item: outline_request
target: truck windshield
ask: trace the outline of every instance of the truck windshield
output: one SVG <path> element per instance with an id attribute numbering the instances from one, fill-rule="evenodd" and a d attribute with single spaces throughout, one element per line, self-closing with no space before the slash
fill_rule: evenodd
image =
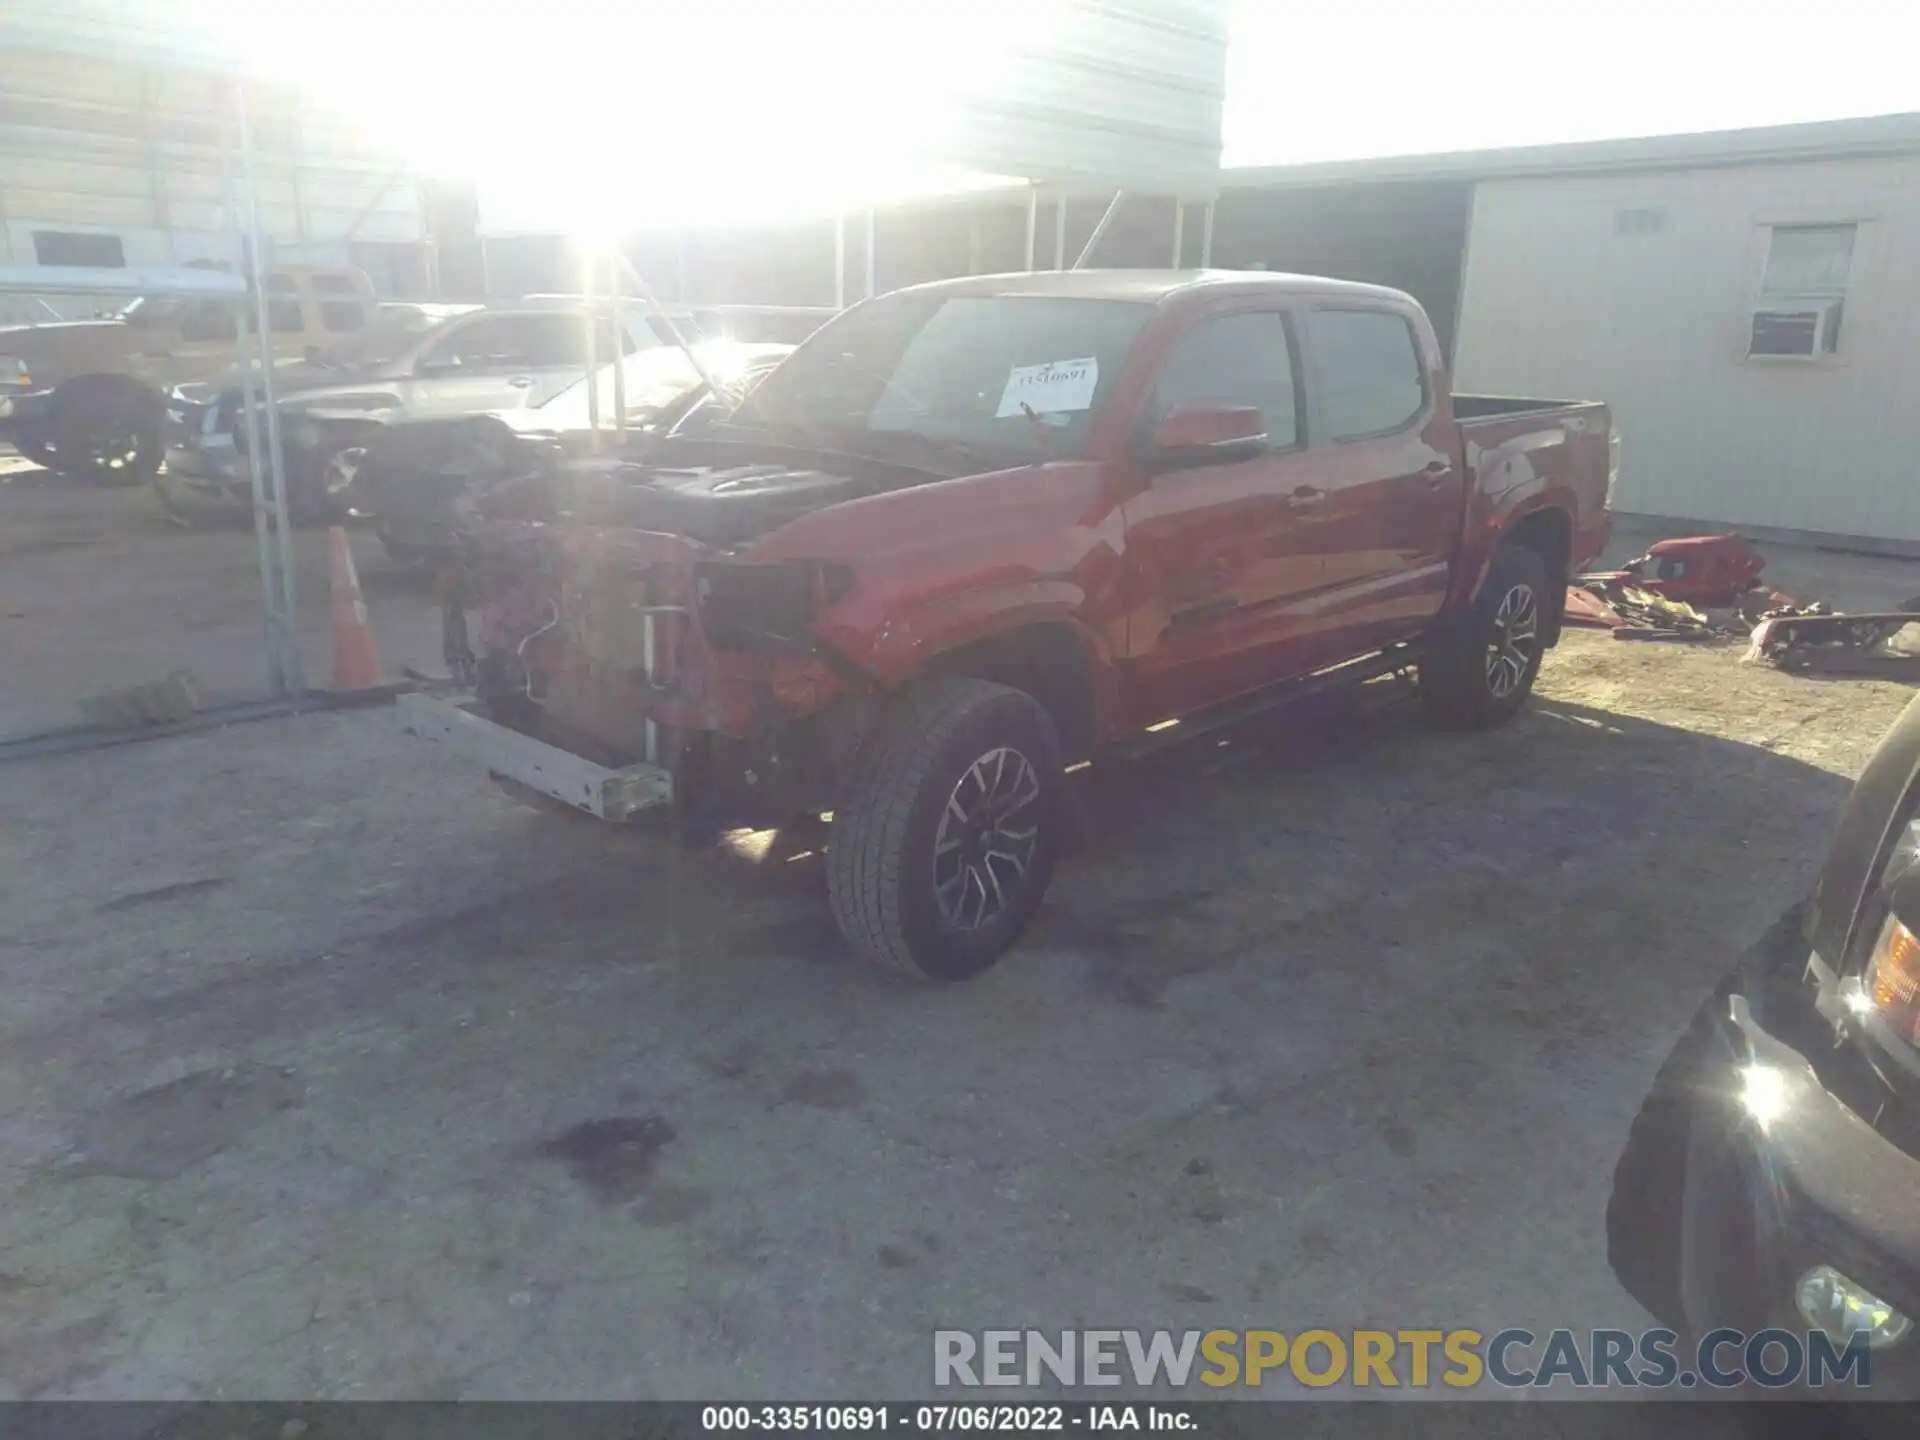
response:
<path id="1" fill-rule="evenodd" d="M 1082 454 L 1092 427 L 1110 395 L 1129 350 L 1153 311 L 1137 302 L 1036 296 L 942 296 L 908 292 L 866 303 L 827 325 L 763 382 L 726 427 L 789 431 L 856 452 L 883 452 L 891 437 L 911 437 L 957 452 L 1014 462 Z"/>

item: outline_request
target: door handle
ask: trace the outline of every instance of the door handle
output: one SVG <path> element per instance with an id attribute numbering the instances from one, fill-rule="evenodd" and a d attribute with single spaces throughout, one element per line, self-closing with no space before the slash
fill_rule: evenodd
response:
<path id="1" fill-rule="evenodd" d="M 517 388 L 531 388 L 534 383 L 533 377 L 525 375 L 516 375 L 508 378 L 507 383 L 511 386 Z"/>
<path id="2" fill-rule="evenodd" d="M 1431 486 L 1439 486 L 1452 472 L 1451 463 L 1443 460 L 1434 460 L 1424 466 L 1421 472 Z"/>
<path id="3" fill-rule="evenodd" d="M 1297 507 L 1316 505 L 1324 500 L 1325 492 L 1319 488 L 1303 485 L 1296 488 L 1288 498 L 1289 505 Z"/>

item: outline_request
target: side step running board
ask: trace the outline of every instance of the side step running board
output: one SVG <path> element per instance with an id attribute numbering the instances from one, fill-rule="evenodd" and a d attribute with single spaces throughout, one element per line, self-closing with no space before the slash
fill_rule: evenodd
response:
<path id="1" fill-rule="evenodd" d="M 1308 699 L 1412 667 L 1418 659 L 1418 644 L 1410 642 L 1292 680 L 1281 682 L 1240 698 L 1179 719 L 1177 723 L 1139 733 L 1114 745 L 1107 753 L 1117 760 L 1136 760 L 1172 746 L 1237 725 L 1264 714 L 1283 709 Z"/>

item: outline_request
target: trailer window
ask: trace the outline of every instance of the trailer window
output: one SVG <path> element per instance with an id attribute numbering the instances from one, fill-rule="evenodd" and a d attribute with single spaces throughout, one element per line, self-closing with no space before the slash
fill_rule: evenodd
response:
<path id="1" fill-rule="evenodd" d="M 1310 312 L 1309 331 L 1315 357 L 1321 417 L 1332 440 L 1349 440 L 1396 432 L 1415 420 L 1427 406 L 1426 382 L 1412 328 L 1403 316 L 1384 310 L 1324 309 Z"/>

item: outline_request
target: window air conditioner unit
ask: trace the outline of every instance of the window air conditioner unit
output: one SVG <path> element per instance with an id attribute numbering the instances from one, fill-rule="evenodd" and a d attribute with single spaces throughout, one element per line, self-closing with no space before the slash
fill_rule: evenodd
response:
<path id="1" fill-rule="evenodd" d="M 1778 300 L 1757 305 L 1750 316 L 1748 357 L 1759 359 L 1814 360 L 1836 353 L 1841 317 L 1842 302 L 1837 298 L 1798 301 Z"/>

